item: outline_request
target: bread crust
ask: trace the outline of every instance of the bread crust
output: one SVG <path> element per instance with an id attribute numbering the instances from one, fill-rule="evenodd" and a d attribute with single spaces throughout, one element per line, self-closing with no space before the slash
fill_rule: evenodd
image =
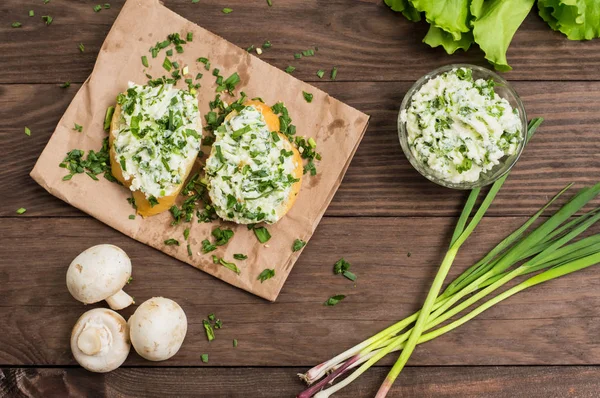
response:
<path id="1" fill-rule="evenodd" d="M 176 190 L 172 194 L 162 197 L 157 197 L 158 204 L 152 206 L 147 199 L 145 194 L 140 190 L 133 190 L 132 194 L 135 201 L 136 209 L 137 213 L 144 217 L 152 216 L 163 212 L 171 208 L 175 203 L 189 176 L 197 158 L 197 156 L 186 164 L 185 171 L 182 179 L 182 183 L 178 185 Z M 120 118 L 122 110 L 120 105 L 116 104 L 110 127 L 109 139 L 111 170 L 113 176 L 127 188 L 131 187 L 131 181 L 124 178 L 120 163 L 117 158 L 117 155 L 113 144 L 120 127 Z M 198 131 L 202 131 L 201 120 L 199 116 L 197 120 Z"/>
<path id="2" fill-rule="evenodd" d="M 262 114 L 270 131 L 276 131 L 278 135 L 283 142 L 287 151 L 293 151 L 293 159 L 295 167 L 292 173 L 293 177 L 298 180 L 291 187 L 290 192 L 286 200 L 281 203 L 276 210 L 277 218 L 276 222 L 283 218 L 292 207 L 296 200 L 302 185 L 303 169 L 302 159 L 299 151 L 289 140 L 287 136 L 279 132 L 280 126 L 279 117 L 272 111 L 271 107 L 257 100 L 245 101 L 244 106 L 253 106 L 259 110 Z M 234 111 L 225 116 L 227 121 L 238 113 Z M 213 193 L 210 188 L 208 192 L 210 198 L 214 203 Z M 215 155 L 215 150 L 213 145 L 210 153 L 209 158 Z M 238 224 L 245 224 L 241 222 Z"/>

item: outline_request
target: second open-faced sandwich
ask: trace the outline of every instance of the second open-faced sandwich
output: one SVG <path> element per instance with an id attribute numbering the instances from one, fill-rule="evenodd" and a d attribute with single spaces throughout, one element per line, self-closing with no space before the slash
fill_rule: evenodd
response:
<path id="1" fill-rule="evenodd" d="M 143 216 L 150 216 L 167 210 L 173 205 L 189 174 L 200 150 L 202 125 L 196 97 L 188 91 L 177 89 L 169 84 L 150 86 L 130 83 L 129 89 L 117 97 L 117 104 L 112 120 L 109 138 L 110 149 L 111 171 L 115 178 L 132 191 L 138 213 Z"/>
<path id="2" fill-rule="evenodd" d="M 270 107 L 259 101 L 246 101 L 243 108 L 229 114 L 222 125 L 215 130 L 216 139 L 206 164 L 206 172 L 209 194 L 218 216 L 223 219 L 241 224 L 248 224 L 261 222 L 274 223 L 284 216 L 294 203 L 300 189 L 303 170 L 302 161 L 298 151 L 280 131 L 280 120 Z"/>

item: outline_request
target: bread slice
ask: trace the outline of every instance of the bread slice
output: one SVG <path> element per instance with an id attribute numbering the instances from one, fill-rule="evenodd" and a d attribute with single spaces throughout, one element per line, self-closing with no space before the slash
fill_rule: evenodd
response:
<path id="1" fill-rule="evenodd" d="M 303 171 L 302 159 L 297 149 L 280 130 L 279 118 L 270 107 L 259 101 L 246 101 L 243 105 L 254 109 L 249 114 L 256 116 L 255 111 L 259 112 L 262 119 L 255 119 L 247 124 L 236 121 L 237 131 L 241 131 L 252 123 L 266 124 L 266 127 L 258 127 L 245 133 L 237 147 L 232 138 L 235 132 L 231 124 L 227 132 L 217 133 L 206 167 L 208 184 L 208 192 L 218 216 L 226 220 L 242 224 L 249 224 L 263 221 L 272 224 L 282 218 L 291 208 L 295 202 L 301 187 Z M 252 190 L 255 185 L 266 184 L 270 181 L 262 181 L 260 175 L 268 167 L 269 177 L 278 176 L 275 184 L 279 188 L 266 188 L 264 192 Z M 247 155 L 253 151 L 244 148 L 255 145 L 269 148 L 269 155 L 264 155 L 259 165 Z M 234 111 L 227 116 L 224 123 L 231 123 L 234 117 L 239 116 L 244 120 L 245 107 L 240 113 Z M 217 150 L 221 145 L 230 151 L 221 149 L 220 156 Z M 283 150 L 287 155 L 275 156 Z M 227 165 L 223 164 L 219 157 L 225 158 Z M 222 177 L 231 179 L 226 184 Z M 235 196 L 235 204 L 231 197 Z"/>
<path id="2" fill-rule="evenodd" d="M 200 139 L 198 139 L 198 149 L 193 156 L 183 159 L 183 167 L 184 173 L 181 173 L 181 183 L 177 184 L 166 196 L 155 196 L 157 203 L 151 203 L 142 189 L 132 189 L 132 193 L 137 209 L 137 213 L 144 217 L 155 215 L 163 212 L 171 208 L 175 203 L 178 196 L 185 184 L 185 182 L 191 171 L 196 161 L 200 145 Z M 109 137 L 111 171 L 114 177 L 126 187 L 131 188 L 133 177 L 125 178 L 114 144 L 122 128 L 126 127 L 122 118 L 122 109 L 121 105 L 117 104 L 111 122 Z M 196 115 L 196 130 L 199 136 L 201 135 L 202 127 L 201 119 L 199 113 Z"/>

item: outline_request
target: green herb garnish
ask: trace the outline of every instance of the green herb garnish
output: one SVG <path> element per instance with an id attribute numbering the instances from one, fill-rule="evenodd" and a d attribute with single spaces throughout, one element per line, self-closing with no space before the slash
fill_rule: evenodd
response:
<path id="1" fill-rule="evenodd" d="M 171 238 L 164 241 L 165 246 L 166 245 L 171 245 L 180 246 L 180 242 L 177 239 Z"/>
<path id="2" fill-rule="evenodd" d="M 71 83 L 68 81 L 67 81 L 61 85 L 59 86 L 62 88 L 66 88 L 70 87 Z"/>
<path id="3" fill-rule="evenodd" d="M 149 65 L 148 61 L 147 56 L 142 56 L 141 59 L 142 63 L 144 67 L 149 67 Z"/>
<path id="4" fill-rule="evenodd" d="M 316 73 L 319 78 L 322 79 L 325 73 L 325 71 L 323 70 L 318 70 L 317 73 Z"/>
<path id="5" fill-rule="evenodd" d="M 291 66 L 288 66 L 285 70 L 285 72 L 290 74 L 296 70 L 296 68 L 290 65 Z"/>
<path id="6" fill-rule="evenodd" d="M 74 127 L 73 130 L 76 131 L 81 132 L 83 131 L 83 127 L 80 125 L 76 123 L 74 123 Z"/>
<path id="7" fill-rule="evenodd" d="M 208 354 L 202 354 L 201 357 L 202 362 L 204 363 L 208 363 L 209 359 L 209 358 Z M 198 0 L 192 0 L 192 3 L 196 3 L 200 1 Z"/>
<path id="8" fill-rule="evenodd" d="M 238 253 L 233 255 L 234 259 L 239 260 L 244 260 L 248 258 L 248 256 L 243 254 Z"/>
<path id="9" fill-rule="evenodd" d="M 202 246 L 202 251 L 204 254 L 208 253 L 217 249 L 216 245 L 211 244 L 209 240 L 206 239 L 201 242 Z"/>
<path id="10" fill-rule="evenodd" d="M 101 11 L 102 7 L 99 3 L 97 6 L 96 4 L 93 8 L 94 12 L 96 12 L 96 13 L 100 11 Z"/>
<path id="11" fill-rule="evenodd" d="M 26 128 L 25 126 L 24 131 L 27 136 L 30 136 L 31 135 L 31 131 L 27 126 Z"/>
<path id="12" fill-rule="evenodd" d="M 257 280 L 260 280 L 261 282 L 262 283 L 267 280 L 273 278 L 275 275 L 275 270 L 273 269 L 265 269 L 265 270 L 261 272 L 262 273 L 258 276 Z"/>
<path id="13" fill-rule="evenodd" d="M 228 8 L 223 8 L 222 11 L 224 14 L 228 14 L 234 11 L 232 10 L 234 9 Z"/>
<path id="14" fill-rule="evenodd" d="M 16 210 L 17 215 L 18 214 L 21 215 L 25 213 L 26 211 L 26 209 L 22 207 Z"/>
<path id="15" fill-rule="evenodd" d="M 105 131 L 108 131 L 110 128 L 111 123 L 115 108 L 114 106 L 109 106 L 105 114 L 104 124 L 103 126 Z"/>
<path id="16" fill-rule="evenodd" d="M 262 48 L 267 49 L 272 47 L 272 46 L 271 42 L 267 40 L 263 43 Z"/>
<path id="17" fill-rule="evenodd" d="M 85 47 L 83 43 L 79 43 L 78 47 L 81 53 L 82 51 L 82 54 L 85 50 Z"/>
<path id="18" fill-rule="evenodd" d="M 332 71 L 331 72 L 331 80 L 336 80 L 338 70 L 337 67 L 333 67 Z"/>
<path id="19" fill-rule="evenodd" d="M 49 26 L 53 21 L 53 17 L 49 16 L 42 16 L 42 20 L 44 21 L 47 26 Z"/>
<path id="20" fill-rule="evenodd" d="M 326 306 L 334 306 L 344 299 L 347 296 L 343 295 L 336 295 L 331 297 L 323 304 Z"/>
<path id="21" fill-rule="evenodd" d="M 190 229 L 189 228 L 185 228 L 184 233 L 183 231 L 184 239 L 187 240 L 188 240 L 190 232 Z"/>
<path id="22" fill-rule="evenodd" d="M 269 232 L 266 227 L 262 226 L 264 227 L 254 227 L 253 229 L 254 233 L 261 244 L 262 243 L 266 243 L 271 237 L 270 233 Z"/>
<path id="23" fill-rule="evenodd" d="M 19 22 L 14 22 L 11 24 L 12 28 L 18 28 L 22 27 L 22 24 Z"/>
<path id="24" fill-rule="evenodd" d="M 233 339 L 233 347 L 237 347 L 238 345 L 238 341 L 237 339 Z"/>
<path id="25" fill-rule="evenodd" d="M 34 10 L 29 10 L 29 17 L 33 17 L 35 14 L 34 15 Z"/>
<path id="26" fill-rule="evenodd" d="M 313 94 L 303 91 L 303 95 L 306 102 L 311 103 L 313 99 Z"/>
<path id="27" fill-rule="evenodd" d="M 306 242 L 300 239 L 296 239 L 293 244 L 292 248 L 293 252 L 295 252 L 301 250 L 306 244 Z"/>
<path id="28" fill-rule="evenodd" d="M 131 214 L 130 216 L 129 214 L 129 219 L 132 220 L 133 220 L 137 217 L 136 216 L 135 214 Z"/>
<path id="29" fill-rule="evenodd" d="M 228 243 L 229 240 L 233 237 L 234 233 L 231 229 L 221 229 L 220 227 L 216 227 L 212 232 L 213 237 L 216 239 L 215 244 L 217 246 L 222 246 Z"/>
<path id="30" fill-rule="evenodd" d="M 202 322 L 209 342 L 215 339 L 215 336 L 214 331 L 209 321 L 205 319 L 204 318 Z"/>
<path id="31" fill-rule="evenodd" d="M 229 269 L 233 271 L 237 274 L 240 274 L 241 270 L 240 272 L 239 268 L 233 263 L 225 261 L 223 258 L 220 258 L 219 261 L 220 264 Z"/>

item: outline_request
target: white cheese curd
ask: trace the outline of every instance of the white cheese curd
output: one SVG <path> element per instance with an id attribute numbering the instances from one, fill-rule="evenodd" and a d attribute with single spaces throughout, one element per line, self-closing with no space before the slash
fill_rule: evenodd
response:
<path id="1" fill-rule="evenodd" d="M 409 107 L 401 112 L 400 118 L 406 125 L 408 143 L 414 157 L 425 165 L 443 180 L 454 183 L 473 182 L 479 180 L 481 174 L 490 170 L 501 161 L 503 157 L 514 154 L 522 140 L 522 123 L 517 109 L 513 109 L 507 100 L 499 96 L 494 90 L 494 82 L 481 79 L 473 80 L 471 68 L 459 68 L 447 72 L 428 81 L 414 94 Z"/>
<path id="2" fill-rule="evenodd" d="M 199 112 L 196 98 L 190 92 L 174 88 L 170 83 L 153 87 L 130 83 L 127 92 L 118 96 L 117 102 L 121 107 L 119 130 L 111 133 L 115 135 L 114 145 L 117 159 L 120 163 L 124 178 L 131 182 L 130 190 L 141 190 L 147 198 L 157 198 L 167 196 L 173 193 L 184 180 L 187 165 L 196 157 L 200 149 L 201 137 Z"/>
<path id="3" fill-rule="evenodd" d="M 216 139 L 213 147 L 213 151 L 205 167 L 210 195 L 217 214 L 223 219 L 244 224 L 262 222 L 272 223 L 277 221 L 277 209 L 289 197 L 293 184 L 299 180 L 295 179 L 293 173 L 297 166 L 290 143 L 275 132 L 270 131 L 260 110 L 251 105 L 245 107 L 224 122 L 215 132 Z"/>

